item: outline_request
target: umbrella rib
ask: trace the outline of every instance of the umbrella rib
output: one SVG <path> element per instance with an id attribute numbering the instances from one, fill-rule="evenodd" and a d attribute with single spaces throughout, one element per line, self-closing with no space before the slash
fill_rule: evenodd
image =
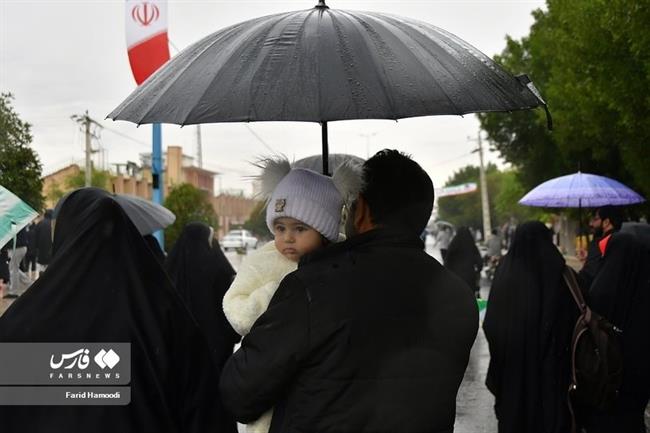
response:
<path id="1" fill-rule="evenodd" d="M 283 14 L 282 20 L 275 22 L 269 29 L 265 36 L 265 37 L 286 20 L 287 22 L 282 28 L 277 38 L 281 39 L 285 32 L 293 23 L 293 17 L 300 14 L 304 13 L 304 11 L 296 11 Z M 272 63 L 274 54 L 278 52 L 278 44 L 273 44 L 270 48 L 269 53 L 261 59 L 260 64 L 253 74 L 254 78 L 260 73 L 263 75 L 267 75 L 267 66 L 271 61 Z M 251 111 L 253 107 L 253 104 L 249 104 L 248 117 L 249 119 L 253 118 Z M 304 19 L 303 24 L 299 27 L 301 32 L 304 25 Z M 262 80 L 262 83 L 266 84 L 267 80 Z M 258 89 L 255 89 L 255 93 L 258 93 Z M 251 81 L 255 81 L 253 78 Z M 282 102 L 286 104 L 286 101 Z M 284 111 L 284 104 L 283 109 Z"/>
<path id="2" fill-rule="evenodd" d="M 376 67 L 372 68 L 375 74 L 378 78 L 378 83 L 385 83 L 389 85 L 381 86 L 387 91 L 385 101 L 389 108 L 392 119 L 397 119 L 399 116 L 395 104 L 395 96 L 393 92 L 393 87 L 391 81 L 384 65 L 376 56 L 371 56 L 374 66 Z M 364 33 L 354 27 L 362 37 L 367 35 L 370 39 L 375 48 L 378 48 L 377 44 L 381 42 L 379 37 L 373 37 L 373 31 L 365 21 L 360 20 L 362 13 L 352 14 L 348 14 L 344 11 L 338 11 L 342 14 L 349 15 L 350 20 L 358 22 L 366 32 Z M 376 17 L 371 14 L 367 13 L 366 16 L 376 20 L 381 21 Z"/>
<path id="3" fill-rule="evenodd" d="M 175 82 L 181 77 L 183 72 L 189 68 L 194 62 L 194 61 L 208 50 L 214 45 L 221 41 L 221 38 L 216 38 L 215 40 L 208 44 L 198 53 L 194 57 L 193 61 L 186 64 L 180 71 L 176 71 L 174 78 L 169 80 L 163 90 L 157 94 L 150 104 L 148 108 L 141 117 L 140 121 L 146 118 L 149 113 L 156 107 L 157 102 L 165 96 Z M 237 25 L 222 31 L 224 36 L 237 29 L 242 26 Z M 172 60 L 172 61 L 176 61 L 178 57 Z M 183 55 L 184 51 L 178 56 Z"/>
<path id="4" fill-rule="evenodd" d="M 423 69 L 432 77 L 435 84 L 455 111 L 457 115 L 467 114 L 463 109 L 462 111 L 449 95 L 443 86 L 438 83 L 435 75 L 431 72 L 427 66 L 423 64 L 404 41 L 399 37 L 400 41 L 405 48 L 405 49 L 418 64 L 422 65 Z M 436 59 L 428 47 L 424 45 L 419 41 L 413 38 L 407 32 L 402 32 L 404 36 L 417 45 L 433 59 Z M 386 15 L 382 15 L 382 18 L 393 27 L 401 31 L 400 27 L 391 22 L 392 17 Z M 422 37 L 429 39 L 421 30 L 419 26 L 414 25 L 414 23 L 409 23 L 411 28 L 418 31 Z M 447 71 L 448 75 L 460 85 L 453 74 L 440 62 L 436 62 L 439 66 Z M 470 93 L 469 96 L 473 99 L 475 103 L 477 102 Z M 423 100 L 423 104 L 427 105 L 425 100 Z"/>
<path id="5" fill-rule="evenodd" d="M 477 62 L 484 68 L 488 68 L 497 76 L 497 80 L 487 80 L 474 72 L 468 66 L 466 62 L 461 61 L 460 57 L 452 56 L 454 60 L 473 76 L 476 81 L 481 83 L 483 89 L 490 93 L 495 100 L 502 100 L 515 109 L 521 105 L 517 103 L 509 96 L 510 92 L 502 88 L 503 80 L 516 80 L 512 75 L 503 69 L 487 56 L 479 50 L 450 32 L 440 28 L 413 20 L 411 20 L 413 27 L 420 29 L 421 27 L 428 28 L 437 34 L 446 38 L 452 43 L 460 48 L 453 47 L 455 51 L 462 53 L 471 53 L 470 62 Z M 486 106 L 478 110 L 462 111 L 462 114 L 479 111 L 504 111 L 496 109 L 489 110 Z M 477 102 L 471 94 L 469 96 L 476 102 Z"/>
<path id="6" fill-rule="evenodd" d="M 458 115 L 468 114 L 465 110 L 460 109 L 449 95 L 445 89 L 443 85 L 437 85 L 450 103 L 455 109 Z M 463 87 L 461 83 L 457 80 L 455 76 L 442 62 L 438 62 L 438 65 L 447 72 L 449 76 L 460 86 L 458 87 Z M 431 57 L 435 59 L 430 50 L 418 40 L 411 38 L 413 42 L 420 46 L 423 50 L 431 55 Z M 412 27 L 420 32 L 420 35 L 426 38 L 427 36 L 421 30 L 419 26 L 413 25 Z M 478 102 L 471 93 L 467 93 L 467 96 L 471 98 L 474 104 L 478 105 Z M 454 57 L 450 56 L 455 60 L 462 65 L 463 69 L 467 70 L 468 68 Z M 429 73 L 437 84 L 438 84 L 435 76 L 433 73 Z M 433 28 L 433 30 L 437 32 L 437 28 Z M 424 69 L 428 71 L 428 67 Z M 475 77 L 476 79 L 476 75 L 472 73 Z"/>
<path id="7" fill-rule="evenodd" d="M 182 123 L 183 124 L 193 115 L 199 102 L 201 101 L 212 87 L 212 86 L 221 76 L 223 68 L 216 72 L 214 77 L 208 82 L 204 90 L 197 99 L 193 109 L 189 111 Z M 231 52 L 227 58 L 228 59 L 222 63 L 227 64 L 229 60 L 233 58 L 236 54 L 240 52 L 239 47 L 234 47 Z M 263 21 L 260 19 L 259 25 L 262 26 L 268 23 L 268 21 Z M 268 30 L 265 34 L 265 36 L 269 34 L 274 26 L 270 26 Z M 244 30 L 249 33 L 252 32 L 250 28 Z M 201 55 L 205 53 L 204 50 Z M 250 112 L 249 117 L 250 119 Z"/>

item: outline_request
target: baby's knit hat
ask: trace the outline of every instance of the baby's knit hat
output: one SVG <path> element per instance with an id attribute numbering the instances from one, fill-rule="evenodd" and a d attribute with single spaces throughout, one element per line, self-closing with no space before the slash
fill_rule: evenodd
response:
<path id="1" fill-rule="evenodd" d="M 361 172 L 352 164 L 345 163 L 335 170 L 333 177 L 326 176 L 311 170 L 302 168 L 291 168 L 289 162 L 284 159 L 268 159 L 263 162 L 264 172 L 261 177 L 263 193 L 269 197 L 266 212 L 266 225 L 273 234 L 273 223 L 277 218 L 290 217 L 305 223 L 333 242 L 338 239 L 343 206 L 358 194 L 361 186 Z"/>

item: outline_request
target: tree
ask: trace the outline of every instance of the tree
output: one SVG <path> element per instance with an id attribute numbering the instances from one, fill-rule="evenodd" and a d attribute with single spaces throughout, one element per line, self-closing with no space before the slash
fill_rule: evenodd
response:
<path id="1" fill-rule="evenodd" d="M 218 219 L 210 202 L 208 194 L 190 184 L 184 183 L 172 188 L 163 205 L 176 214 L 176 219 L 173 225 L 166 228 L 165 234 L 168 251 L 177 240 L 186 224 L 193 222 L 203 222 L 214 228 L 215 232 L 218 228 Z"/>
<path id="2" fill-rule="evenodd" d="M 244 223 L 243 228 L 250 231 L 259 238 L 264 239 L 269 239 L 271 236 L 268 228 L 266 224 L 266 201 L 260 201 L 254 208 L 251 213 L 247 221 Z"/>
<path id="3" fill-rule="evenodd" d="M 57 203 L 66 193 L 61 187 L 61 185 L 57 182 L 52 182 L 49 187 L 46 191 L 46 199 L 53 203 Z"/>
<path id="4" fill-rule="evenodd" d="M 529 220 L 540 220 L 547 219 L 547 215 L 542 209 L 534 207 L 520 205 L 518 202 L 527 192 L 519 180 L 519 174 L 514 170 L 507 170 L 499 173 L 498 180 L 498 185 L 496 189 L 496 195 L 490 198 L 494 203 L 494 208 L 495 212 L 494 217 L 499 226 L 513 218 L 517 221 L 521 222 Z"/>
<path id="5" fill-rule="evenodd" d="M 450 186 L 472 182 L 476 183 L 479 186 L 476 192 L 455 196 L 441 197 L 438 201 L 438 213 L 441 219 L 448 221 L 458 226 L 466 226 L 478 228 L 482 228 L 481 188 L 479 180 L 480 176 L 479 166 L 468 165 L 455 172 L 447 181 L 444 186 Z M 486 169 L 486 174 L 488 185 L 488 192 L 490 196 L 494 198 L 496 182 L 495 172 L 498 173 L 497 167 L 490 163 Z M 491 215 L 495 214 L 494 209 L 493 200 L 490 200 Z"/>
<path id="6" fill-rule="evenodd" d="M 108 189 L 110 185 L 111 176 L 109 171 L 99 170 L 92 169 L 91 176 L 91 186 L 104 189 Z M 65 180 L 65 184 L 68 190 L 72 190 L 84 187 L 85 185 L 85 170 L 80 170 L 77 174 L 69 176 Z"/>
<path id="7" fill-rule="evenodd" d="M 41 210 L 43 206 L 42 187 L 42 167 L 36 152 L 29 146 L 32 140 L 30 124 L 22 121 L 14 110 L 11 104 L 13 97 L 10 93 L 1 93 L 0 98 L 0 184 L 18 196 L 36 210 Z"/>
<path id="8" fill-rule="evenodd" d="M 506 160 L 513 164 L 523 185 L 528 189 L 552 177 L 581 170 L 615 178 L 647 196 L 650 192 L 650 153 L 647 148 L 650 137 L 650 124 L 647 120 L 650 109 L 650 35 L 646 27 L 650 19 L 650 3 L 633 0 L 578 0 L 572 1 L 548 0 L 548 11 L 534 11 L 535 22 L 528 36 L 518 41 L 508 38 L 506 48 L 495 60 L 512 72 L 529 74 L 546 99 L 553 114 L 555 129 L 552 133 L 546 132 L 543 113 L 539 110 L 506 114 L 488 113 L 479 116 L 482 124 L 494 146 Z"/>
<path id="9" fill-rule="evenodd" d="M 544 214 L 540 209 L 519 205 L 518 201 L 525 195 L 526 190 L 520 182 L 518 173 L 514 170 L 500 171 L 494 164 L 489 164 L 486 170 L 486 178 L 489 196 L 491 221 L 494 228 L 500 226 L 512 218 L 521 221 L 532 219 L 540 219 Z M 453 174 L 444 185 L 448 186 L 471 182 L 476 182 L 479 186 L 476 192 L 456 196 L 442 197 L 438 200 L 438 213 L 441 219 L 448 221 L 458 226 L 469 226 L 482 229 L 482 212 L 479 176 L 479 167 L 468 165 Z"/>

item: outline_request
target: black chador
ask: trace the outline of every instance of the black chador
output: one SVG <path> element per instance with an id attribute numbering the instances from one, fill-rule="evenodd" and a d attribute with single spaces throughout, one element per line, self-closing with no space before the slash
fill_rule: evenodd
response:
<path id="1" fill-rule="evenodd" d="M 2 431 L 13 432 L 199 432 L 216 431 L 215 409 L 219 404 L 215 373 L 204 337 L 166 274 L 127 215 L 108 193 L 90 187 L 73 192 L 61 207 L 55 225 L 52 262 L 46 272 L 0 318 L 0 342 L 131 342 L 131 403 L 127 406 L 0 406 Z"/>
<path id="2" fill-rule="evenodd" d="M 222 306 L 223 297 L 236 273 L 212 236 L 213 231 L 204 223 L 191 223 L 186 225 L 166 260 L 166 268 L 177 289 L 206 335 L 216 369 L 219 374 L 228 358 L 233 352 L 234 344 L 239 340 L 239 336 L 232 328 L 225 317 Z M 224 412 L 219 412 L 219 433 L 237 433 L 236 422 L 232 416 Z"/>

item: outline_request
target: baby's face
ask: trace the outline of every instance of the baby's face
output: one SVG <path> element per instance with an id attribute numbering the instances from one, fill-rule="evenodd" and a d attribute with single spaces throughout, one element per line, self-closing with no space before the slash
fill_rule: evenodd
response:
<path id="1" fill-rule="evenodd" d="M 273 225 L 275 242 L 275 246 L 280 253 L 291 261 L 298 262 L 302 256 L 317 249 L 323 245 L 323 241 L 320 233 L 301 221 L 288 217 L 282 217 L 275 220 Z"/>

